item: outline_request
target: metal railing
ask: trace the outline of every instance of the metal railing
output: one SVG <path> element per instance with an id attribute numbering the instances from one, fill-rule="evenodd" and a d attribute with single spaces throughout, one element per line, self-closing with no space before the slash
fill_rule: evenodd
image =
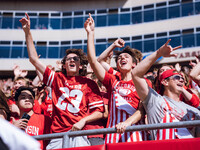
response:
<path id="1" fill-rule="evenodd" d="M 103 128 L 103 129 L 85 130 L 78 131 L 74 131 L 58 133 L 46 134 L 42 135 L 34 136 L 33 137 L 38 140 L 42 140 L 58 138 L 63 138 L 63 148 L 64 148 L 68 147 L 69 139 L 69 137 L 81 136 L 92 135 L 104 134 L 111 133 L 117 133 L 117 132 L 116 128 Z M 125 132 L 135 131 L 150 130 L 162 129 L 175 128 L 179 128 L 186 127 L 188 128 L 193 127 L 200 126 L 200 120 L 195 120 L 193 121 L 185 121 L 169 123 L 150 124 L 146 125 L 140 125 L 130 126 L 126 128 Z"/>

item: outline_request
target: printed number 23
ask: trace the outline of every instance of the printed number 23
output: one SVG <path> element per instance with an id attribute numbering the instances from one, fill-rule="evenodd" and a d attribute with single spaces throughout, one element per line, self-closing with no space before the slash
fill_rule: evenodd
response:
<path id="1" fill-rule="evenodd" d="M 67 108 L 67 109 L 69 112 L 74 113 L 78 113 L 80 110 L 80 108 L 79 108 L 83 95 L 82 91 L 78 90 L 74 90 L 68 91 L 70 90 L 66 87 L 61 87 L 60 90 L 64 93 L 59 97 L 58 101 L 59 102 L 55 105 L 59 108 L 63 110 L 66 110 L 66 106 Z M 70 98 L 68 97 L 76 97 L 74 98 L 76 99 L 72 100 L 71 101 L 72 104 L 68 103 L 68 106 L 66 102 L 64 102 L 65 97 L 66 98 Z"/>

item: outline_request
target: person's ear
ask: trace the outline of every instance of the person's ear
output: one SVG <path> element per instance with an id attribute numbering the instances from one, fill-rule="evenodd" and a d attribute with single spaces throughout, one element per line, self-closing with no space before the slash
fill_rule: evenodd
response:
<path id="1" fill-rule="evenodd" d="M 161 84 L 165 85 L 163 86 L 168 86 L 168 82 L 169 84 L 168 80 L 165 80 L 165 79 L 161 81 Z"/>
<path id="2" fill-rule="evenodd" d="M 136 67 L 136 63 L 132 63 L 132 69 Z"/>

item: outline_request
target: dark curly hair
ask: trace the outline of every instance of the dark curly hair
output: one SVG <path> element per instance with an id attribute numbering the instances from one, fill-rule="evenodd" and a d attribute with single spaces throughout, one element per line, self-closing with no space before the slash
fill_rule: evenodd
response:
<path id="1" fill-rule="evenodd" d="M 83 68 L 79 70 L 79 75 L 84 76 L 86 75 L 87 71 L 88 60 L 86 55 L 83 51 L 82 49 L 67 49 L 66 52 L 66 54 L 61 61 L 62 65 L 62 72 L 63 74 L 67 75 L 66 69 L 63 67 L 64 64 L 65 66 L 66 59 L 69 54 L 73 53 L 77 55 L 78 57 L 79 55 L 80 60 L 80 64 L 82 67 Z"/>
<path id="2" fill-rule="evenodd" d="M 114 51 L 115 55 L 115 61 L 117 65 L 117 62 L 119 55 L 123 53 L 127 53 L 132 56 L 133 62 L 134 64 L 135 62 L 137 66 L 136 52 L 135 54 L 135 51 L 136 49 L 131 48 L 128 46 L 127 46 L 121 51 Z"/>
<path id="3" fill-rule="evenodd" d="M 16 91 L 14 99 L 15 97 L 15 101 L 18 101 L 18 97 L 19 97 L 22 91 L 26 90 L 30 91 L 33 97 L 35 98 L 35 91 L 34 93 L 33 88 L 25 86 L 20 86 L 22 87 L 19 87 Z"/>

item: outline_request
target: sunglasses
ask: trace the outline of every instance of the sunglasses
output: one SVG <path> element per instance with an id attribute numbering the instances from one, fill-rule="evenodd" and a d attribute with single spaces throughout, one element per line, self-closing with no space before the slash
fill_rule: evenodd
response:
<path id="1" fill-rule="evenodd" d="M 174 80 L 179 80 L 180 82 L 181 78 L 184 82 L 184 78 L 182 76 L 178 75 L 174 75 L 169 78 L 172 78 Z"/>
<path id="2" fill-rule="evenodd" d="M 81 59 L 77 56 L 72 57 L 66 58 L 66 61 L 71 61 L 73 59 L 75 61 L 79 61 Z"/>

